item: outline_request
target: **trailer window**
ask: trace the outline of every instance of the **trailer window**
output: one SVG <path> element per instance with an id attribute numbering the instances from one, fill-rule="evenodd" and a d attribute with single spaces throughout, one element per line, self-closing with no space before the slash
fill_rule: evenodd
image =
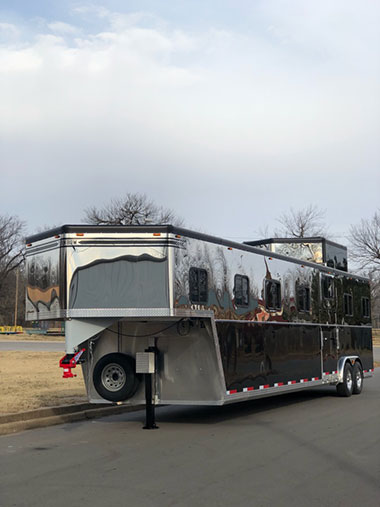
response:
<path id="1" fill-rule="evenodd" d="M 353 298 L 351 294 L 344 294 L 344 314 L 347 316 L 352 316 L 353 314 Z"/>
<path id="2" fill-rule="evenodd" d="M 323 298 L 326 299 L 333 299 L 334 297 L 334 279 L 330 276 L 328 276 L 322 275 L 322 290 Z"/>
<path id="3" fill-rule="evenodd" d="M 297 299 L 297 305 L 298 311 L 303 312 L 310 312 L 310 289 L 308 286 L 302 285 L 297 285 L 297 291 L 296 289 Z"/>
<path id="4" fill-rule="evenodd" d="M 207 303 L 208 299 L 208 280 L 207 271 L 203 269 L 191 267 L 189 271 L 189 295 L 191 303 Z"/>
<path id="5" fill-rule="evenodd" d="M 266 308 L 269 309 L 277 309 L 275 310 L 281 309 L 281 285 L 279 281 L 273 280 L 265 280 L 265 292 Z"/>
<path id="6" fill-rule="evenodd" d="M 236 274 L 234 278 L 234 290 L 235 304 L 238 306 L 248 307 L 249 303 L 249 280 L 247 276 Z"/>
<path id="7" fill-rule="evenodd" d="M 370 316 L 370 305 L 369 298 L 363 297 L 362 298 L 362 316 L 366 318 L 369 318 Z"/>

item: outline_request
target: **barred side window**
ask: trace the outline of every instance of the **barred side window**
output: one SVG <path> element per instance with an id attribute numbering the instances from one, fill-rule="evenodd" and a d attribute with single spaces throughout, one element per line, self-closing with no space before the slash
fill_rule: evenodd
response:
<path id="1" fill-rule="evenodd" d="M 281 285 L 279 281 L 273 280 L 265 280 L 265 294 L 266 308 L 273 310 L 281 310 Z"/>
<path id="2" fill-rule="evenodd" d="M 347 316 L 353 316 L 353 298 L 351 294 L 344 293 L 344 314 Z"/>
<path id="3" fill-rule="evenodd" d="M 189 298 L 192 303 L 207 303 L 208 299 L 208 280 L 207 271 L 199 268 L 191 267 L 189 271 Z"/>
<path id="4" fill-rule="evenodd" d="M 299 312 L 310 312 L 310 288 L 309 286 L 301 285 L 297 285 L 296 292 L 297 303 L 297 307 Z"/>
<path id="5" fill-rule="evenodd" d="M 362 297 L 362 316 L 366 318 L 369 318 L 370 316 L 370 303 L 369 298 L 363 297 Z"/>
<path id="6" fill-rule="evenodd" d="M 235 303 L 237 306 L 248 307 L 249 303 L 249 280 L 247 276 L 236 274 L 234 278 L 234 293 Z"/>

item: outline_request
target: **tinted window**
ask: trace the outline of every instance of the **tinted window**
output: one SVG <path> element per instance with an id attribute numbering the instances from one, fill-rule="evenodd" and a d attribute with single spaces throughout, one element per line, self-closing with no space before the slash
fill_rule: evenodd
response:
<path id="1" fill-rule="evenodd" d="M 191 303 L 207 303 L 208 297 L 208 282 L 207 271 L 203 269 L 191 267 L 189 271 L 189 295 Z"/>
<path id="2" fill-rule="evenodd" d="M 265 295 L 266 305 L 267 309 L 281 309 L 281 285 L 279 281 L 273 280 L 265 280 Z"/>
<path id="3" fill-rule="evenodd" d="M 235 304 L 238 306 L 249 306 L 249 280 L 247 276 L 239 275 L 235 275 L 234 282 L 234 288 Z"/>
<path id="4" fill-rule="evenodd" d="M 305 312 L 310 312 L 310 289 L 308 286 L 298 285 L 297 288 L 297 305 L 298 311 Z"/>
<path id="5" fill-rule="evenodd" d="M 362 297 L 362 316 L 368 318 L 370 317 L 370 307 L 369 298 Z"/>
<path id="6" fill-rule="evenodd" d="M 352 316 L 353 314 L 353 299 L 351 294 L 344 294 L 344 314 L 347 316 Z"/>

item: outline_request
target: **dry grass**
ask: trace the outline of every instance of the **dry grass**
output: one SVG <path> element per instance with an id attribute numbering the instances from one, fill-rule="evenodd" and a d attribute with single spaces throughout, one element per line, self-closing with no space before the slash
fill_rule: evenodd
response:
<path id="1" fill-rule="evenodd" d="M 0 341 L 45 341 L 64 342 L 66 337 L 62 336 L 47 335 L 33 334 L 24 333 L 18 334 L 4 334 L 0 333 Z"/>
<path id="2" fill-rule="evenodd" d="M 62 368 L 59 368 L 59 359 L 63 356 L 62 352 L 33 352 L 5 351 L 0 353 L 0 389 L 1 395 L 0 414 L 24 411 L 39 408 L 87 401 L 81 368 L 77 367 L 74 371 L 78 376 L 71 379 L 62 379 Z"/>
<path id="3" fill-rule="evenodd" d="M 377 346 L 380 346 L 380 329 L 373 329 L 372 332 L 373 340 L 373 344 Z"/>

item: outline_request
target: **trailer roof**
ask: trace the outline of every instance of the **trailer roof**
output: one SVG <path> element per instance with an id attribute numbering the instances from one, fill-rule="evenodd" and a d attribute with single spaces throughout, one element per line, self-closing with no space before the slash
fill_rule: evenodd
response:
<path id="1" fill-rule="evenodd" d="M 318 236 L 311 237 L 304 237 L 300 238 L 292 237 L 287 237 L 269 238 L 260 240 L 246 241 L 244 243 L 252 246 L 269 244 L 278 243 L 285 243 L 283 244 L 292 243 L 327 243 L 334 246 L 347 250 L 347 246 L 332 241 L 324 237 Z"/>
<path id="2" fill-rule="evenodd" d="M 173 233 L 218 244 L 225 246 L 252 252 L 262 255 L 270 256 L 281 260 L 290 261 L 298 264 L 312 267 L 328 273 L 333 272 L 340 275 L 351 276 L 364 281 L 368 281 L 368 279 L 359 275 L 353 274 L 330 267 L 308 261 L 301 260 L 296 258 L 264 250 L 258 246 L 256 247 L 248 243 L 239 243 L 214 236 L 167 224 L 147 225 L 90 225 L 86 224 L 80 225 L 74 225 L 66 224 L 25 238 L 25 242 L 28 244 L 55 236 L 67 233 L 125 233 L 129 232 L 144 233 L 150 233 L 160 232 Z"/>

